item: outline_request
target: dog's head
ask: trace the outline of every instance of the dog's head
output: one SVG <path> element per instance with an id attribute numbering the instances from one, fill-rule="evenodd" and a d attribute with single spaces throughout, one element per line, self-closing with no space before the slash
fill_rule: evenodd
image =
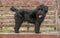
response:
<path id="1" fill-rule="evenodd" d="M 42 5 L 41 5 L 37 7 L 37 10 L 41 11 L 40 10 L 46 13 L 48 12 L 48 6 Z"/>
<path id="2" fill-rule="evenodd" d="M 38 10 L 37 14 L 39 15 L 39 18 L 45 15 L 46 15 L 46 14 L 48 11 L 48 6 L 42 5 L 41 5 L 37 7 L 37 12 Z"/>

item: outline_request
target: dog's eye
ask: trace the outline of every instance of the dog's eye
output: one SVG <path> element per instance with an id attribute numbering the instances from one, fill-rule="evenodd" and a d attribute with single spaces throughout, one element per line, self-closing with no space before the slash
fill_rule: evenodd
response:
<path id="1" fill-rule="evenodd" d="M 42 8 L 41 10 L 43 10 Z"/>

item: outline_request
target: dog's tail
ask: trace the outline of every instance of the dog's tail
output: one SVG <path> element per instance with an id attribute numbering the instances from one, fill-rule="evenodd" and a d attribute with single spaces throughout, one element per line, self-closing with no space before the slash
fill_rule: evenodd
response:
<path id="1" fill-rule="evenodd" d="M 15 11 L 19 10 L 17 9 L 13 6 L 10 8 L 10 10 L 15 12 Z"/>

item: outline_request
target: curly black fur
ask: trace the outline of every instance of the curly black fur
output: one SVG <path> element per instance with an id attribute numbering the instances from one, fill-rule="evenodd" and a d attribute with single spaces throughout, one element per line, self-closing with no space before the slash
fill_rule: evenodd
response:
<path id="1" fill-rule="evenodd" d="M 39 6 L 35 9 L 34 10 L 24 9 L 16 9 L 13 5 L 10 9 L 10 10 L 16 12 L 15 15 L 15 28 L 14 26 L 15 33 L 19 33 L 19 28 L 20 28 L 22 23 L 24 22 L 22 21 L 27 21 L 27 22 L 35 24 L 35 33 L 39 33 L 40 28 L 41 24 L 43 21 L 45 17 L 47 12 L 48 12 L 48 6 L 42 5 Z"/>

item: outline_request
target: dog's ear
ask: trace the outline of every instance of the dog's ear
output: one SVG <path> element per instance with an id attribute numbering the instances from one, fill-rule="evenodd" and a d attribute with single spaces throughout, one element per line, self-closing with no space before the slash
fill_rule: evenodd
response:
<path id="1" fill-rule="evenodd" d="M 45 12 L 48 12 L 48 6 L 45 6 L 44 9 Z"/>
<path id="2" fill-rule="evenodd" d="M 10 8 L 10 10 L 15 12 L 19 9 L 17 9 L 13 6 Z"/>
<path id="3" fill-rule="evenodd" d="M 43 10 L 44 6 L 44 4 L 40 5 L 37 7 L 37 10 Z"/>

